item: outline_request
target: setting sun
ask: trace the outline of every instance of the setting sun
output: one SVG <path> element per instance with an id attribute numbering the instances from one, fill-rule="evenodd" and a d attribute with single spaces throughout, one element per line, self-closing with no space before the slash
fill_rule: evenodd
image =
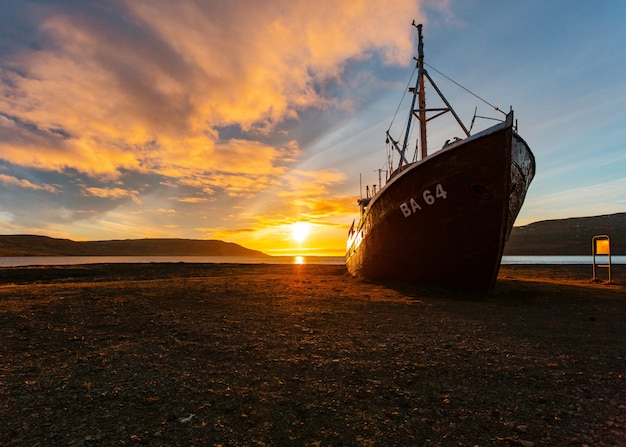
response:
<path id="1" fill-rule="evenodd" d="M 299 243 L 303 242 L 309 234 L 311 225 L 305 222 L 297 222 L 291 225 L 291 235 L 293 239 Z"/>

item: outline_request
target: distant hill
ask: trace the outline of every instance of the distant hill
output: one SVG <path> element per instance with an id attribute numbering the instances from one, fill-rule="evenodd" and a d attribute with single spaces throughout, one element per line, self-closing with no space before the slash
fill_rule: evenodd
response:
<path id="1" fill-rule="evenodd" d="M 524 226 L 514 227 L 504 251 L 504 255 L 591 255 L 591 245 L 593 236 L 605 234 L 611 238 L 611 252 L 615 255 L 626 255 L 626 212 L 608 215 L 540 221 Z"/>
<path id="2" fill-rule="evenodd" d="M 239 256 L 262 257 L 269 256 L 261 252 L 245 248 L 237 244 L 224 242 L 219 240 L 167 239 L 144 239 L 77 242 L 67 239 L 59 239 L 34 235 L 0 235 L 0 256 L 4 257 L 19 256 Z"/>
<path id="3" fill-rule="evenodd" d="M 260 257 L 269 256 L 261 252 L 248 249 L 237 244 L 214 240 L 172 239 L 140 239 L 78 242 L 66 239 L 59 239 L 34 235 L 0 235 L 0 257 L 23 256 L 241 256 Z M 626 255 L 626 212 L 608 215 L 540 221 L 524 226 L 514 227 L 504 251 L 504 255 L 591 255 L 591 238 L 596 235 L 607 234 L 611 239 L 611 250 L 614 255 Z"/>

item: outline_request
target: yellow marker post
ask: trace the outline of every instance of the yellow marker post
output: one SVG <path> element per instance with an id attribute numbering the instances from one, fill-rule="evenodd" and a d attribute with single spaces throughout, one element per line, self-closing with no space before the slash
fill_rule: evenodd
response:
<path id="1" fill-rule="evenodd" d="M 610 239 L 608 235 L 597 235 L 592 238 L 592 251 L 593 273 L 593 281 L 600 281 L 597 277 L 597 267 L 608 268 L 608 282 L 611 283 L 611 262 Z M 607 256 L 607 264 L 597 264 L 597 256 Z"/>

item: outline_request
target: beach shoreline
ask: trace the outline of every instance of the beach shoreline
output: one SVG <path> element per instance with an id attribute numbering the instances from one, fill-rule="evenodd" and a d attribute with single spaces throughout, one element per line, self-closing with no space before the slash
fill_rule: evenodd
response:
<path id="1" fill-rule="evenodd" d="M 613 284 L 591 282 L 591 266 L 502 266 L 493 297 L 414 286 L 381 284 L 350 278 L 343 266 L 319 265 L 153 264 L 0 268 L 0 329 L 3 341 L 0 428 L 0 445 L 144 445 L 167 446 L 208 445 L 351 445 L 360 446 L 383 445 L 578 445 L 609 446 L 626 444 L 625 328 L 626 322 L 625 266 L 613 266 Z"/>

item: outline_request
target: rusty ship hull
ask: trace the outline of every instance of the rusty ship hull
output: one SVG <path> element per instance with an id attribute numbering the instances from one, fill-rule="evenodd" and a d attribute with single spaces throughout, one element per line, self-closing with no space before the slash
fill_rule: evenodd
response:
<path id="1" fill-rule="evenodd" d="M 512 112 L 504 121 L 480 133 L 447 146 L 438 152 L 419 161 L 405 166 L 393 175 L 386 184 L 367 204 L 362 213 L 360 221 L 350 229 L 347 244 L 346 265 L 350 274 L 375 280 L 428 284 L 450 288 L 464 289 L 488 294 L 492 292 L 498 273 L 505 244 L 535 172 L 534 156 L 526 143 L 514 130 Z"/>

